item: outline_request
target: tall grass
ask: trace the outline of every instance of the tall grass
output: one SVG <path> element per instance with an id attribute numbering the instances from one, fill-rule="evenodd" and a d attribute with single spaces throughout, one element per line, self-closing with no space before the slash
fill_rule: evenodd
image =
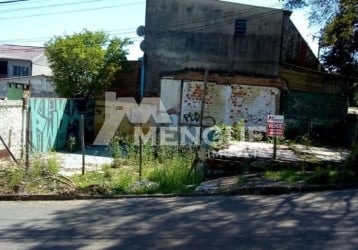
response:
<path id="1" fill-rule="evenodd" d="M 158 147 L 158 158 L 155 165 L 147 170 L 145 176 L 151 181 L 155 182 L 159 184 L 159 191 L 163 193 L 179 193 L 188 192 L 192 191 L 192 188 L 202 180 L 202 176 L 201 176 L 196 173 L 191 171 L 191 166 L 195 156 L 195 152 L 193 147 L 165 147 Z"/>
<path id="2" fill-rule="evenodd" d="M 202 180 L 202 176 L 191 170 L 192 163 L 195 157 L 195 148 L 190 146 L 158 146 L 149 141 L 143 144 L 141 148 L 142 152 L 141 173 L 139 168 L 140 160 L 139 158 L 140 150 L 139 146 L 134 144 L 132 138 L 121 135 L 116 135 L 111 142 L 110 147 L 114 161 L 114 165 L 110 167 L 106 165 L 101 172 L 90 172 L 83 176 L 77 176 L 72 179 L 78 186 L 83 188 L 92 185 L 99 185 L 107 187 L 115 193 L 132 193 L 131 186 L 137 181 L 142 180 L 146 180 L 157 183 L 155 190 L 140 190 L 141 193 L 151 192 L 152 193 L 180 193 L 192 191 L 197 184 Z"/>

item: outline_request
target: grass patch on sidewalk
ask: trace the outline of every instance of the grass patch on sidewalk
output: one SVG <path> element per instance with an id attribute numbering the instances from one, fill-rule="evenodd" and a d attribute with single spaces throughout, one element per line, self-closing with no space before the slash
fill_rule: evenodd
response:
<path id="1" fill-rule="evenodd" d="M 84 175 L 79 175 L 71 177 L 73 181 L 82 191 L 89 187 L 98 186 L 103 187 L 109 194 L 141 194 L 160 193 L 164 194 L 177 193 L 185 193 L 192 192 L 195 187 L 202 181 L 203 177 L 199 174 L 191 171 L 191 166 L 195 156 L 195 148 L 183 146 L 181 147 L 176 146 L 156 147 L 148 145 L 143 146 L 143 153 L 142 170 L 140 173 L 139 162 L 138 149 L 125 147 L 126 155 L 121 157 L 116 157 L 114 166 L 103 166 L 102 171 L 88 172 Z"/>
<path id="2" fill-rule="evenodd" d="M 295 183 L 302 182 L 306 184 L 319 185 L 335 184 L 349 182 L 358 182 L 357 175 L 353 172 L 346 169 L 342 166 L 333 166 L 327 165 L 329 166 L 318 166 L 315 170 L 311 171 L 303 171 L 287 170 L 267 171 L 263 174 L 265 178 L 279 181 L 284 181 L 292 184 Z"/>

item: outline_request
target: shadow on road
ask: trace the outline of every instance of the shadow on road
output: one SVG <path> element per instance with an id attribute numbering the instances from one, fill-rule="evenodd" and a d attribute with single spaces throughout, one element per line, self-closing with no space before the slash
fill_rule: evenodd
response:
<path id="1" fill-rule="evenodd" d="M 274 196 L 229 196 L 189 197 L 158 199 L 139 199 L 105 200 L 60 202 L 45 202 L 43 216 L 38 217 L 34 216 L 29 219 L 15 223 L 1 230 L 0 241 L 17 245 L 30 246 L 25 249 L 167 249 L 171 248 L 178 249 L 305 249 L 356 249 L 358 242 L 357 238 L 358 232 L 358 190 L 344 190 L 346 191 Z M 29 209 L 37 207 L 31 203 L 20 203 Z"/>

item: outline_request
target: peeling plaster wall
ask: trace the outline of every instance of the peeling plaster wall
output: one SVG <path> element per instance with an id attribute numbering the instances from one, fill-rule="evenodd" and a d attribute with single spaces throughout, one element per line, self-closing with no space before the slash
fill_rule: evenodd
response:
<path id="1" fill-rule="evenodd" d="M 208 82 L 203 116 L 203 126 L 210 126 L 224 123 L 231 125 L 243 119 L 245 120 L 245 124 L 248 129 L 260 131 L 265 131 L 266 121 L 268 114 L 277 114 L 279 107 L 280 90 L 274 87 L 251 86 L 242 84 L 223 85 L 212 82 Z M 191 81 L 187 80 L 183 81 L 166 79 L 162 79 L 161 86 L 162 84 L 161 98 L 164 105 L 172 110 L 177 110 L 176 114 L 178 115 L 180 125 L 198 126 L 200 122 L 202 102 L 204 90 L 204 83 L 201 81 Z"/>
<path id="2" fill-rule="evenodd" d="M 9 101 L 11 100 L 4 101 L 0 100 L 0 134 L 4 140 L 7 145 L 9 142 L 9 132 L 11 129 L 11 135 L 10 140 L 11 142 L 10 149 L 15 156 L 18 160 L 21 156 L 21 149 L 22 145 L 21 141 L 22 137 L 22 101 Z M 4 145 L 0 142 L 0 150 L 5 149 Z"/>

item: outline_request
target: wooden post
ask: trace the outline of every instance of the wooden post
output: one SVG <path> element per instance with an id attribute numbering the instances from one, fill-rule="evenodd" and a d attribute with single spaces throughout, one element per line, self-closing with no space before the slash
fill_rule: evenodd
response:
<path id="1" fill-rule="evenodd" d="M 86 174 L 85 173 L 85 143 L 84 126 L 85 122 L 83 113 L 80 117 L 80 132 L 81 140 L 82 156 L 82 175 Z"/>
<path id="2" fill-rule="evenodd" d="M 141 181 L 142 177 L 142 149 L 143 151 L 142 147 L 143 149 L 142 144 L 142 139 L 139 135 L 139 181 Z"/>
<path id="3" fill-rule="evenodd" d="M 2 137 L 1 136 L 0 134 L 0 140 L 3 144 L 8 152 L 10 156 L 14 161 L 17 165 L 18 166 L 20 166 L 14 155 L 12 153 L 9 148 L 6 144 Z"/>
<path id="4" fill-rule="evenodd" d="M 26 130 L 25 125 L 25 119 L 27 111 L 27 99 L 23 98 L 22 108 L 22 112 L 21 129 L 21 160 L 25 159 L 24 158 L 25 152 L 25 146 L 24 135 Z"/>
<path id="5" fill-rule="evenodd" d="M 11 141 L 12 133 L 12 129 L 10 129 L 9 132 L 8 143 L 8 147 L 11 148 Z"/>
<path id="6" fill-rule="evenodd" d="M 26 117 L 26 127 L 25 144 L 25 169 L 27 172 L 30 166 L 29 158 L 30 150 L 30 131 L 31 107 L 28 107 L 28 109 Z"/>
<path id="7" fill-rule="evenodd" d="M 205 70 L 204 80 L 203 93 L 201 109 L 200 118 L 200 146 L 202 145 L 202 141 L 203 127 L 203 121 L 204 111 L 206 99 L 207 86 L 208 70 Z"/>
<path id="8" fill-rule="evenodd" d="M 276 159 L 277 155 L 277 138 L 275 135 L 274 137 L 273 140 L 274 138 L 273 145 L 273 159 Z"/>

